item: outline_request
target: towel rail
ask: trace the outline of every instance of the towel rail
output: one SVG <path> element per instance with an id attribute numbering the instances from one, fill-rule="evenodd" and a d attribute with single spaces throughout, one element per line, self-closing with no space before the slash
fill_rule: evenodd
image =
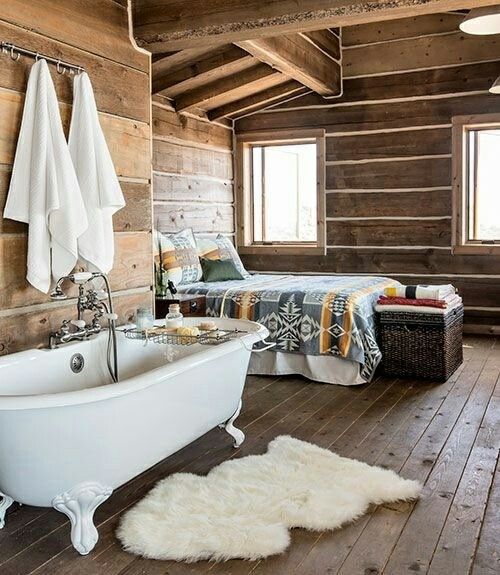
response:
<path id="1" fill-rule="evenodd" d="M 58 73 L 62 74 L 67 70 L 71 73 L 79 73 L 84 71 L 83 67 L 66 62 L 60 59 L 56 58 L 34 51 L 17 46 L 9 42 L 1 41 L 0 46 L 1 52 L 5 54 L 9 54 L 12 59 L 16 61 L 23 55 L 35 58 L 36 60 L 43 59 L 50 63 L 55 64 Z"/>

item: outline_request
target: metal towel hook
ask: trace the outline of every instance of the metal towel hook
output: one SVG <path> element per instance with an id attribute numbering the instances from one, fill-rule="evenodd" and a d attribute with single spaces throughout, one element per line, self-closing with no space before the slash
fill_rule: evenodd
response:
<path id="1" fill-rule="evenodd" d="M 22 55 L 34 58 L 37 62 L 43 59 L 48 63 L 53 64 L 57 66 L 57 72 L 62 75 L 67 73 L 69 75 L 72 71 L 75 73 L 80 73 L 85 70 L 80 66 L 68 63 L 63 61 L 59 58 L 52 57 L 39 52 L 16 46 L 12 43 L 8 42 L 0 41 L 0 54 L 4 53 L 9 54 L 11 59 L 14 61 L 18 61 Z"/>
<path id="2" fill-rule="evenodd" d="M 14 53 L 15 47 L 13 44 L 10 49 L 10 55 L 11 59 L 15 61 L 19 60 L 20 56 L 20 55 L 19 51 L 16 55 L 16 57 L 14 57 Z"/>

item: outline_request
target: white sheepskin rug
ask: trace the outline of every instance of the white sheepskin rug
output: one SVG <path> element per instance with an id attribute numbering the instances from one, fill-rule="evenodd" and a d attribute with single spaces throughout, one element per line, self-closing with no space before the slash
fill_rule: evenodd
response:
<path id="1" fill-rule="evenodd" d="M 160 481 L 145 498 L 123 516 L 116 535 L 127 551 L 147 558 L 190 562 L 208 559 L 220 561 L 236 558 L 255 560 L 284 552 L 290 543 L 289 529 L 300 527 L 313 531 L 332 530 L 354 520 L 367 511 L 369 505 L 417 498 L 421 489 L 419 482 L 402 479 L 394 472 L 342 457 L 315 445 L 286 436 L 279 436 L 269 444 L 267 453 L 229 460 L 211 470 L 207 476 L 179 473 Z"/>

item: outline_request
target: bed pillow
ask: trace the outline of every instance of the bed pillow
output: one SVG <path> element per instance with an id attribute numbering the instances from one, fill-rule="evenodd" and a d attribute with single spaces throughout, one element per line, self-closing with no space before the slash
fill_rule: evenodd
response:
<path id="1" fill-rule="evenodd" d="M 204 282 L 219 282 L 233 280 L 242 280 L 244 279 L 241 273 L 240 273 L 231 259 L 222 259 L 218 260 L 214 259 L 200 258 L 201 265 L 203 273 L 203 277 L 202 278 Z"/>
<path id="2" fill-rule="evenodd" d="M 225 236 L 219 234 L 215 239 L 196 235 L 196 240 L 199 257 L 212 260 L 232 260 L 236 268 L 243 278 L 246 279 L 250 277 L 250 275 L 246 270 L 231 240 Z"/>
<path id="3" fill-rule="evenodd" d="M 198 255 L 195 238 L 191 229 L 186 229 L 173 234 L 164 234 L 160 232 L 156 232 L 155 252 L 155 261 L 158 265 L 160 261 L 160 248 L 161 250 L 161 258 L 167 281 L 170 280 L 176 285 L 184 285 L 200 281 L 202 275 L 202 271 Z"/>

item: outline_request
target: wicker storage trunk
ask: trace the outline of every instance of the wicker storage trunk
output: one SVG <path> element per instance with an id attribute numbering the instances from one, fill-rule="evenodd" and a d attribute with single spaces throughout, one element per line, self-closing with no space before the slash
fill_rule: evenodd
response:
<path id="1" fill-rule="evenodd" d="M 453 374 L 463 361 L 462 341 L 463 317 L 463 306 L 459 306 L 444 315 L 439 314 L 408 312 L 386 311 L 377 313 L 378 340 L 382 353 L 382 365 L 385 373 L 389 375 L 427 379 L 444 382 Z"/>

